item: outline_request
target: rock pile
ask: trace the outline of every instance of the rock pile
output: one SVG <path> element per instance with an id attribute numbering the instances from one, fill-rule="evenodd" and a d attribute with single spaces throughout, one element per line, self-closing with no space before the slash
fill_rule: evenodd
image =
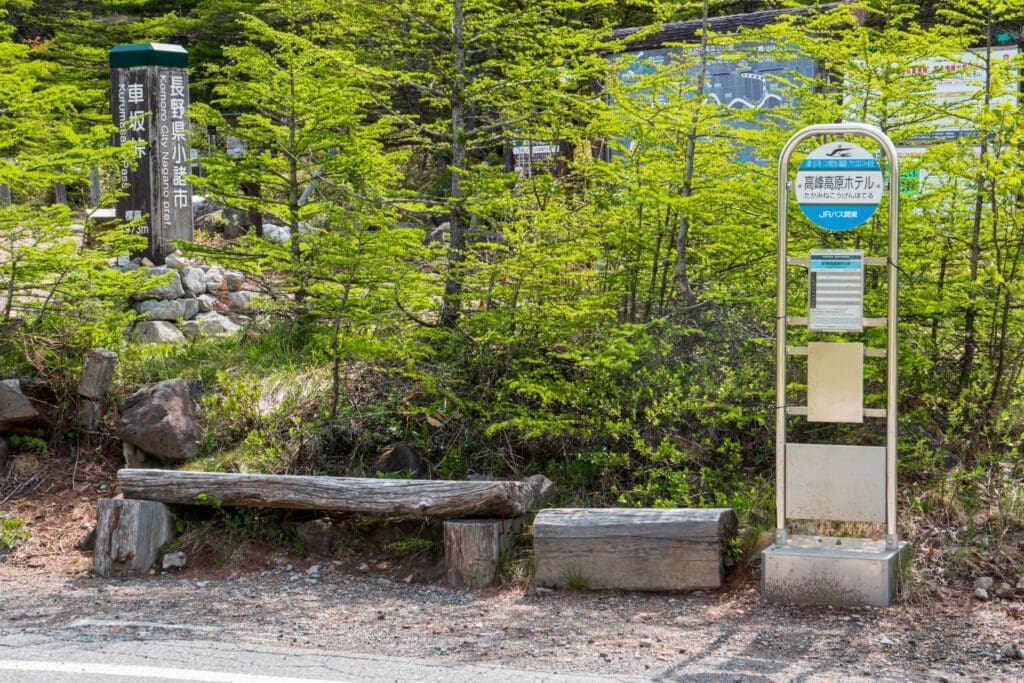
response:
<path id="1" fill-rule="evenodd" d="M 165 266 L 148 266 L 148 275 L 152 277 L 171 276 L 169 281 L 139 294 L 133 298 L 133 307 L 145 318 L 135 324 L 132 333 L 136 340 L 143 343 L 176 343 L 202 335 L 232 335 L 240 330 L 240 323 L 246 322 L 259 293 L 245 289 L 246 278 L 240 271 L 191 263 L 177 254 L 168 255 Z M 133 263 L 129 267 L 146 267 L 144 263 Z"/>

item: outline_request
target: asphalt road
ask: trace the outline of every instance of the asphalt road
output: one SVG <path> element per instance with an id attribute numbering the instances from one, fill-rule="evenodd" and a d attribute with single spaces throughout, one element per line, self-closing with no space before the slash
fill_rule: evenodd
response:
<path id="1" fill-rule="evenodd" d="M 639 679 L 610 678 L 600 674 L 567 674 L 456 663 L 439 660 L 418 660 L 318 650 L 264 647 L 220 641 L 190 640 L 162 633 L 162 629 L 135 624 L 123 629 L 112 624 L 98 633 L 96 628 L 81 629 L 72 624 L 67 630 L 46 633 L 11 630 L 0 631 L 0 682 L 59 682 L 198 681 L 216 683 L 306 683 L 314 681 L 418 681 L 452 683 L 518 683 L 527 682 L 562 683 L 635 680 Z"/>

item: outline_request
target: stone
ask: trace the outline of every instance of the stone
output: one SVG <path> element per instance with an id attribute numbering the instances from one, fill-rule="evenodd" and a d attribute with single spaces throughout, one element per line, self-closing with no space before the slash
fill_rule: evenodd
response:
<path id="1" fill-rule="evenodd" d="M 1018 595 L 1024 595 L 1024 577 L 1023 577 L 1017 581 L 1015 588 Z"/>
<path id="2" fill-rule="evenodd" d="M 168 300 L 181 298 L 184 294 L 184 288 L 183 288 L 179 272 L 168 267 L 164 266 L 148 268 L 148 277 L 158 277 L 165 276 L 169 273 L 173 274 L 169 282 L 165 284 L 147 290 L 134 296 L 135 301 L 140 301 L 148 299 L 155 299 Z"/>
<path id="3" fill-rule="evenodd" d="M 198 305 L 198 313 L 204 313 L 209 312 L 214 310 L 216 303 L 216 298 L 208 294 L 201 294 L 197 297 Z"/>
<path id="4" fill-rule="evenodd" d="M 133 445 L 126 442 L 122 442 L 122 452 L 126 467 L 131 468 L 142 468 L 146 466 L 147 461 L 145 452 Z"/>
<path id="5" fill-rule="evenodd" d="M 388 475 L 407 473 L 410 478 L 422 479 L 430 472 L 430 465 L 425 453 L 415 445 L 407 443 L 397 443 L 385 448 L 380 452 L 374 465 L 374 473 Z"/>
<path id="6" fill-rule="evenodd" d="M 233 239 L 246 234 L 248 216 L 247 212 L 230 208 L 218 208 L 209 211 L 195 219 L 195 229 L 213 233 L 222 233 L 227 239 Z"/>
<path id="7" fill-rule="evenodd" d="M 187 307 L 185 299 L 175 299 L 173 300 L 148 300 L 137 303 L 134 308 L 142 315 L 146 316 L 147 320 L 154 320 L 175 321 L 186 319 L 187 315 Z M 198 302 L 195 309 L 198 310 Z"/>
<path id="8" fill-rule="evenodd" d="M 161 382 L 144 388 L 129 396 L 121 406 L 119 417 L 115 426 L 115 435 L 122 440 L 162 460 L 176 462 L 188 460 L 197 454 L 204 432 L 197 413 L 201 384 L 197 381 L 188 381 L 181 378 Z"/>
<path id="9" fill-rule="evenodd" d="M 231 291 L 227 293 L 226 298 L 230 308 L 233 310 L 245 310 L 251 307 L 254 301 L 262 297 L 259 293 L 247 290 L 240 291 Z"/>
<path id="10" fill-rule="evenodd" d="M 303 542 L 308 553 L 312 555 L 329 555 L 334 541 L 334 531 L 332 523 L 326 519 L 319 519 L 302 523 L 296 527 L 296 533 Z"/>
<path id="11" fill-rule="evenodd" d="M 212 267 L 205 273 L 206 283 L 206 293 L 214 295 L 227 291 L 227 287 L 222 268 Z"/>
<path id="12" fill-rule="evenodd" d="M 281 244 L 288 242 L 291 238 L 291 230 L 287 227 L 272 223 L 264 223 L 263 228 L 263 238 L 269 241 Z"/>
<path id="13" fill-rule="evenodd" d="M 115 370 L 119 360 L 117 353 L 103 348 L 91 348 L 86 354 L 80 379 L 77 390 L 78 395 L 91 399 L 100 400 L 105 397 L 112 382 Z"/>
<path id="14" fill-rule="evenodd" d="M 225 282 L 229 291 L 239 291 L 245 282 L 245 278 L 244 274 L 236 270 L 226 270 L 224 273 Z"/>
<path id="15" fill-rule="evenodd" d="M 161 565 L 163 570 L 174 569 L 184 569 L 187 565 L 187 559 L 185 553 L 180 551 L 168 553 L 163 556 Z"/>
<path id="16" fill-rule="evenodd" d="M 190 320 L 195 318 L 199 311 L 199 302 L 197 298 L 186 298 L 179 300 L 185 302 L 185 309 L 184 320 Z"/>
<path id="17" fill-rule="evenodd" d="M 207 196 L 203 195 L 193 194 L 192 202 L 193 208 L 193 214 L 197 219 L 200 217 L 217 210 L 218 206 L 216 202 Z"/>
<path id="18" fill-rule="evenodd" d="M 178 271 L 182 271 L 188 267 L 187 262 L 174 252 L 166 256 L 164 262 L 167 267 L 174 269 Z"/>
<path id="19" fill-rule="evenodd" d="M 83 552 L 93 552 L 95 547 L 96 535 L 96 529 L 94 525 L 90 525 L 86 535 L 77 545 L 77 549 Z"/>
<path id="20" fill-rule="evenodd" d="M 988 591 L 992 589 L 995 583 L 994 579 L 991 577 L 985 576 L 977 578 L 974 582 L 974 588 L 980 588 Z"/>
<path id="21" fill-rule="evenodd" d="M 234 334 L 240 330 L 241 328 L 227 317 L 215 312 L 210 312 L 197 315 L 195 319 L 203 333 L 208 335 L 225 336 Z"/>
<path id="22" fill-rule="evenodd" d="M 177 325 L 186 339 L 194 339 L 202 335 L 202 331 L 199 322 L 195 320 L 186 320 Z"/>
<path id="23" fill-rule="evenodd" d="M 1016 593 L 1015 588 L 1008 583 L 1002 581 L 994 590 L 995 596 L 1002 599 L 1010 599 L 1014 598 Z"/>
<path id="24" fill-rule="evenodd" d="M 214 234 L 224 231 L 226 222 L 224 218 L 223 210 L 206 211 L 201 215 L 194 216 L 194 229 Z"/>
<path id="25" fill-rule="evenodd" d="M 185 341 L 185 338 L 181 331 L 173 324 L 169 322 L 160 320 L 154 321 L 143 321 L 136 323 L 134 330 L 134 335 L 136 340 L 141 343 L 180 343 Z"/>
<path id="26" fill-rule="evenodd" d="M 980 586 L 975 588 L 973 593 L 974 597 L 980 600 L 985 601 L 989 600 L 990 598 L 988 590 Z"/>
<path id="27" fill-rule="evenodd" d="M 159 548 L 172 539 L 174 532 L 173 520 L 169 508 L 164 504 L 152 501 L 102 498 L 97 501 L 96 537 L 94 551 L 94 569 L 97 575 L 105 577 L 124 574 L 141 574 L 147 572 L 155 562 Z"/>
<path id="28" fill-rule="evenodd" d="M 201 269 L 195 268 L 187 267 L 180 271 L 180 275 L 183 288 L 187 293 L 197 296 L 206 293 L 206 275 Z"/>
<path id="29" fill-rule="evenodd" d="M 14 379 L 0 381 L 0 431 L 7 431 L 36 424 L 42 421 L 42 416 L 29 398 L 22 393 L 19 380 Z"/>

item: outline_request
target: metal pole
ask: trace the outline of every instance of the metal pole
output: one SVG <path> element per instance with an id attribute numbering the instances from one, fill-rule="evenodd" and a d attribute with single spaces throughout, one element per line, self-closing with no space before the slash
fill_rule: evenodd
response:
<path id="1" fill-rule="evenodd" d="M 886 518 L 887 522 L 886 545 L 887 550 L 899 550 L 899 540 L 897 518 L 897 458 L 898 424 L 897 417 L 898 361 L 898 271 L 899 239 L 898 232 L 900 187 L 898 151 L 886 135 L 878 131 L 882 138 L 881 142 L 889 155 L 889 252 L 887 260 L 888 282 L 887 315 L 887 405 L 886 472 Z"/>
<path id="2" fill-rule="evenodd" d="M 888 284 L 887 313 L 887 403 L 886 466 L 886 549 L 897 549 L 899 544 L 896 510 L 897 394 L 897 321 L 899 186 L 899 161 L 896 147 L 884 132 L 874 125 L 861 123 L 813 124 L 797 132 L 786 143 L 780 156 L 778 172 L 777 299 L 776 452 L 776 543 L 785 545 L 786 539 L 786 392 L 786 358 L 787 212 L 790 159 L 799 144 L 814 136 L 861 134 L 874 140 L 883 148 L 889 163 L 889 253 L 887 257 Z"/>

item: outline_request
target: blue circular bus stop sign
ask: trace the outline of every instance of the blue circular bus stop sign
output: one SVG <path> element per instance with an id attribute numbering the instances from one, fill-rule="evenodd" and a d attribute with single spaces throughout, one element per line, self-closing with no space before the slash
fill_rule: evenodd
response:
<path id="1" fill-rule="evenodd" d="M 879 163 L 871 153 L 858 145 L 843 140 L 824 144 L 815 149 L 802 161 L 797 172 L 795 189 L 798 204 L 805 215 L 816 225 L 831 231 L 845 231 L 859 226 L 872 216 L 881 200 L 884 189 L 883 175 Z"/>

